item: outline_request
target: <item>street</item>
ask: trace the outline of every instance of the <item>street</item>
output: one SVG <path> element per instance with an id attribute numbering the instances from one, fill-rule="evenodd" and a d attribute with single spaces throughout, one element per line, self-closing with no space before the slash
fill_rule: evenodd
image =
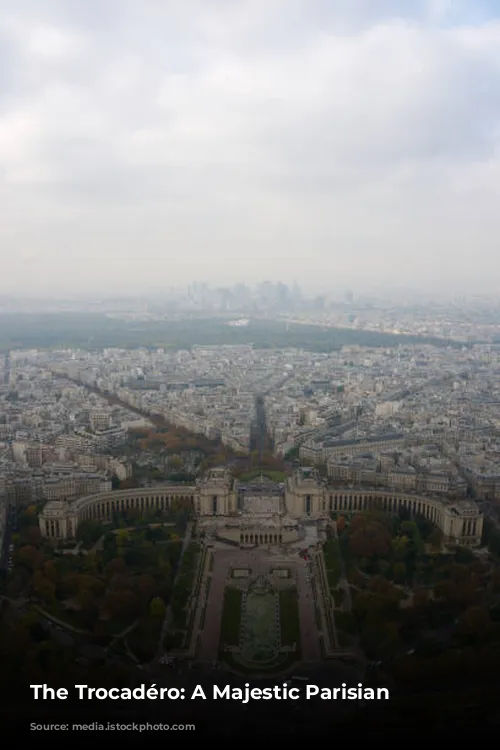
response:
<path id="1" fill-rule="evenodd" d="M 9 559 L 10 555 L 9 548 L 11 544 L 12 536 L 15 530 L 14 526 L 16 519 L 12 510 L 10 508 L 7 513 L 7 521 L 5 526 L 0 557 L 0 570 L 7 572 L 9 565 Z"/>

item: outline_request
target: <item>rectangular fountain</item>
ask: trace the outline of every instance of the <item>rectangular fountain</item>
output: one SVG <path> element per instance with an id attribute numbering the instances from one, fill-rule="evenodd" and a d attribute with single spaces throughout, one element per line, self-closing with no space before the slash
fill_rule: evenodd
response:
<path id="1" fill-rule="evenodd" d="M 233 569 L 232 572 L 232 577 L 235 578 L 248 578 L 251 572 L 250 569 L 244 568 L 240 568 L 238 569 Z"/>
<path id="2" fill-rule="evenodd" d="M 276 577 L 279 578 L 286 579 L 290 578 L 290 571 L 287 569 L 281 568 L 271 569 L 271 575 Z"/>

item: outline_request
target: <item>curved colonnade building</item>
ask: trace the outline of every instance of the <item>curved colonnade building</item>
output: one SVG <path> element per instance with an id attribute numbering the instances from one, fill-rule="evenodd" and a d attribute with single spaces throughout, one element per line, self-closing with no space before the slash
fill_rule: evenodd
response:
<path id="1" fill-rule="evenodd" d="M 89 519 L 106 523 L 130 509 L 168 511 L 180 504 L 192 506 L 201 526 L 223 538 L 243 544 L 276 544 L 292 542 L 300 538 L 300 526 L 329 518 L 332 513 L 349 513 L 374 510 L 397 514 L 402 507 L 413 515 L 421 515 L 441 529 L 447 543 L 471 546 L 481 545 L 483 517 L 477 505 L 469 501 L 452 502 L 429 496 L 379 489 L 329 487 L 320 482 L 314 469 L 300 469 L 282 486 L 253 482 L 242 488 L 225 468 L 211 469 L 203 480 L 193 485 L 170 485 L 104 492 L 84 497 L 68 502 L 63 500 L 49 501 L 38 516 L 42 536 L 55 539 L 68 539 L 74 537 L 79 523 Z"/>

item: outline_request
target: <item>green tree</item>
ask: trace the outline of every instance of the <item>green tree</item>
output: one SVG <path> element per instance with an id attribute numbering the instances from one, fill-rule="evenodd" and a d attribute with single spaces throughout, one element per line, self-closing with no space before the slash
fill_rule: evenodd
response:
<path id="1" fill-rule="evenodd" d="M 163 601 L 160 597 L 154 597 L 150 603 L 150 613 L 151 617 L 156 618 L 163 618 L 165 615 L 166 607 Z"/>
<path id="2" fill-rule="evenodd" d="M 402 536 L 397 536 L 393 539 L 391 543 L 392 549 L 394 554 L 397 559 L 404 559 L 408 549 L 409 539 L 406 535 Z"/>
<path id="3" fill-rule="evenodd" d="M 169 578 L 173 569 L 169 560 L 162 557 L 158 562 L 158 569 L 161 574 L 164 578 Z"/>
<path id="4" fill-rule="evenodd" d="M 122 528 L 118 530 L 117 534 L 115 535 L 116 543 L 118 547 L 123 547 L 123 546 L 129 539 L 129 533 L 127 529 Z"/>
<path id="5" fill-rule="evenodd" d="M 394 578 L 395 582 L 401 584 L 405 582 L 407 574 L 407 570 L 406 565 L 402 562 L 396 562 L 393 567 Z"/>
<path id="6" fill-rule="evenodd" d="M 493 570 L 491 578 L 493 588 L 495 592 L 500 592 L 500 567 L 497 567 Z"/>
<path id="7" fill-rule="evenodd" d="M 401 531 L 402 531 L 408 536 L 413 536 L 416 532 L 418 528 L 416 522 L 410 520 L 406 520 L 401 523 Z"/>
<path id="8" fill-rule="evenodd" d="M 38 522 L 36 508 L 33 504 L 20 514 L 19 521 L 21 527 L 34 526 L 38 527 Z"/>
<path id="9" fill-rule="evenodd" d="M 441 550 L 443 539 L 443 533 L 439 528 L 434 528 L 428 537 L 428 541 L 432 548 L 436 552 Z"/>
<path id="10" fill-rule="evenodd" d="M 76 535 L 76 539 L 81 542 L 86 547 L 90 547 L 98 541 L 102 534 L 102 528 L 100 524 L 95 521 L 88 519 L 90 520 L 85 520 L 78 524 Z"/>
<path id="11" fill-rule="evenodd" d="M 181 468 L 184 464 L 184 463 L 181 457 L 177 455 L 174 455 L 170 457 L 168 461 L 169 465 L 172 470 L 177 470 Z"/>
<path id="12" fill-rule="evenodd" d="M 141 509 L 133 507 L 135 508 L 130 508 L 126 510 L 126 518 L 130 525 L 134 525 L 142 518 Z"/>
<path id="13" fill-rule="evenodd" d="M 39 527 L 34 525 L 29 525 L 24 529 L 22 534 L 23 542 L 27 545 L 38 547 L 41 543 L 42 537 Z"/>

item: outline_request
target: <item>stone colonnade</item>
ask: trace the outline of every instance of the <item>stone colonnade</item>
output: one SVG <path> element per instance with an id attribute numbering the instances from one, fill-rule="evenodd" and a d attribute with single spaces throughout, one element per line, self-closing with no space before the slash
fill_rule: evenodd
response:
<path id="1" fill-rule="evenodd" d="M 376 493 L 358 491 L 349 492 L 340 492 L 329 494 L 324 503 L 324 511 L 334 512 L 342 511 L 346 512 L 367 511 L 380 511 L 396 513 L 403 508 L 414 514 L 421 515 L 436 525 L 441 526 L 443 521 L 443 508 L 437 503 L 422 497 L 382 492 Z"/>
<path id="2" fill-rule="evenodd" d="M 107 521 L 111 520 L 113 516 L 119 513 L 124 513 L 128 510 L 135 509 L 145 512 L 152 510 L 168 511 L 178 503 L 183 506 L 192 505 L 194 502 L 194 495 L 178 495 L 161 493 L 135 496 L 129 496 L 113 499 L 108 496 L 100 500 L 98 495 L 93 502 L 84 505 L 78 515 L 78 520 L 82 521 L 86 520 Z"/>
<path id="3" fill-rule="evenodd" d="M 129 510 L 134 509 L 144 513 L 155 510 L 165 513 L 173 509 L 185 507 L 194 507 L 196 488 L 188 486 L 180 487 L 174 486 L 148 489 L 121 490 L 100 493 L 68 502 L 61 500 L 48 502 L 40 514 L 39 519 L 39 525 L 42 536 L 57 539 L 74 537 L 79 523 L 90 520 L 102 523 L 111 522 L 118 514 L 124 514 Z"/>
<path id="4" fill-rule="evenodd" d="M 240 544 L 282 544 L 282 533 L 240 533 Z"/>

